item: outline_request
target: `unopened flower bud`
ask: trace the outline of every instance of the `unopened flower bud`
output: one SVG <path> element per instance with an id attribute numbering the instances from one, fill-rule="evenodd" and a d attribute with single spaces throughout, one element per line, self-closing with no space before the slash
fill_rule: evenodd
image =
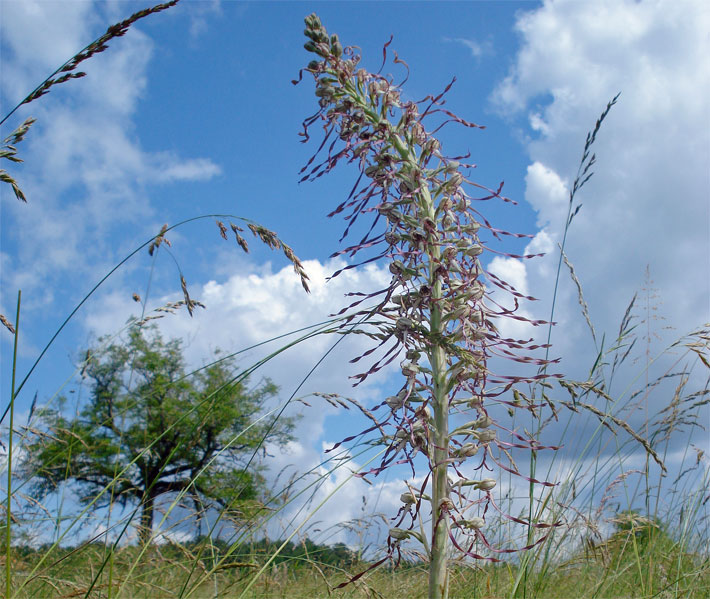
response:
<path id="1" fill-rule="evenodd" d="M 330 41 L 331 46 L 331 50 L 336 57 L 340 57 L 342 55 L 343 51 L 342 45 L 340 43 L 337 34 L 332 34 Z"/>
<path id="2" fill-rule="evenodd" d="M 485 526 L 485 522 L 483 518 L 478 517 L 474 517 L 470 519 L 462 520 L 457 521 L 457 525 L 461 528 L 464 528 L 476 530 L 483 528 Z"/>
<path id="3" fill-rule="evenodd" d="M 391 396 L 386 398 L 385 402 L 392 410 L 396 410 L 401 408 L 405 403 L 404 397 L 400 393 L 396 396 Z"/>
<path id="4" fill-rule="evenodd" d="M 312 13 L 307 16 L 304 20 L 307 26 L 312 29 L 321 29 L 322 25 L 320 20 L 316 13 Z"/>
<path id="5" fill-rule="evenodd" d="M 405 492 L 407 493 L 403 493 L 400 497 L 400 501 L 403 503 L 408 505 L 416 502 L 416 497 L 410 492 Z"/>
<path id="6" fill-rule="evenodd" d="M 403 361 L 400 365 L 403 375 L 408 378 L 416 376 L 419 371 L 419 366 L 413 362 L 407 361 Z"/>
<path id="7" fill-rule="evenodd" d="M 475 301 L 480 300 L 483 296 L 485 292 L 485 287 L 479 282 L 477 281 L 467 289 L 467 295 L 470 301 Z"/>
<path id="8" fill-rule="evenodd" d="M 400 237 L 396 233 L 389 231 L 385 233 L 384 237 L 386 242 L 390 245 L 394 245 L 400 241 Z"/>
<path id="9" fill-rule="evenodd" d="M 483 252 L 483 247 L 479 244 L 473 244 L 465 250 L 465 254 L 471 257 L 475 257 L 479 255 Z"/>
<path id="10" fill-rule="evenodd" d="M 404 540 L 410 537 L 411 535 L 410 531 L 405 530 L 400 528 L 391 528 L 389 531 L 389 536 L 396 540 Z"/>
<path id="11" fill-rule="evenodd" d="M 471 397 L 468 401 L 468 407 L 474 409 L 480 408 L 482 405 L 482 398 L 477 396 L 475 397 Z"/>
<path id="12" fill-rule="evenodd" d="M 476 485 L 477 488 L 484 491 L 489 491 L 493 489 L 497 484 L 495 479 L 489 478 L 485 478 L 478 482 Z"/>
<path id="13" fill-rule="evenodd" d="M 454 172 L 448 181 L 448 185 L 452 188 L 456 188 L 456 187 L 460 186 L 463 181 L 463 176 L 462 174 L 458 172 Z"/>
<path id="14" fill-rule="evenodd" d="M 453 452 L 455 457 L 459 457 L 463 458 L 467 457 L 471 457 L 477 454 L 479 448 L 476 444 L 470 443 L 465 443 L 464 445 L 457 449 Z"/>
<path id="15" fill-rule="evenodd" d="M 408 330 L 412 328 L 413 327 L 413 323 L 411 319 L 403 317 L 401 317 L 396 321 L 396 325 L 395 325 L 398 330 Z"/>
<path id="16" fill-rule="evenodd" d="M 389 269 L 392 274 L 397 274 L 395 275 L 401 274 L 404 272 L 405 268 L 404 264 L 400 261 L 399 260 L 395 260 L 389 265 Z"/>
<path id="17" fill-rule="evenodd" d="M 482 416 L 482 417 L 476 420 L 473 425 L 473 428 L 480 429 L 478 428 L 484 429 L 490 427 L 493 421 L 490 417 L 486 416 Z"/>
<path id="18" fill-rule="evenodd" d="M 476 434 L 477 437 L 481 443 L 488 443 L 492 441 L 496 438 L 496 431 L 489 429 L 485 429 Z"/>

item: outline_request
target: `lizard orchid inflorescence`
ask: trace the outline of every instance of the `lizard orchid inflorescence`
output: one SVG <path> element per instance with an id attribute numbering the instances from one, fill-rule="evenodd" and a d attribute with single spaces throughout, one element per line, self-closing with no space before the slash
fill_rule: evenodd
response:
<path id="1" fill-rule="evenodd" d="M 469 180 L 466 174 L 474 165 L 461 162 L 468 157 L 447 158 L 434 134 L 449 121 L 471 128 L 480 127 L 443 108 L 443 97 L 454 81 L 440 94 L 417 102 L 405 100 L 391 76 L 371 73 L 359 66 L 360 56 L 355 48 L 342 46 L 337 35 L 329 35 L 315 14 L 306 17 L 306 49 L 317 56 L 305 69 L 315 80 L 319 111 L 304 122 L 303 141 L 308 141 L 310 127 L 321 123 L 325 133 L 321 146 L 302 171 L 302 181 L 314 180 L 344 161 L 358 165 L 359 177 L 348 197 L 331 214 L 345 213 L 347 236 L 360 216 L 373 216 L 361 240 L 334 255 L 368 256 L 344 268 L 387 259 L 392 277 L 388 286 L 373 294 L 352 293 L 357 299 L 345 309 L 349 322 L 369 323 L 378 344 L 356 360 L 380 350 L 382 354 L 367 371 L 355 377 L 357 384 L 404 354 L 400 367 L 404 382 L 398 393 L 384 400 L 373 418 L 387 448 L 380 464 L 369 472 L 375 475 L 393 464 L 409 463 L 414 477 L 416 456 L 423 456 L 429 471 L 416 488 L 411 483 L 401 497 L 402 505 L 389 532 L 388 556 L 398 555 L 403 540 L 418 539 L 430 561 L 430 596 L 443 598 L 448 593 L 447 558 L 450 541 L 465 556 L 492 559 L 493 548 L 484 534 L 490 506 L 499 510 L 491 494 L 497 479 L 489 477 L 469 478 L 460 469 L 465 461 L 477 459 L 476 473 L 494 472 L 498 468 L 518 473 L 508 451 L 511 447 L 541 449 L 534 438 L 507 430 L 511 442 L 500 439 L 501 429 L 488 410 L 497 403 L 534 410 L 538 406 L 513 387 L 546 375 L 499 374 L 491 367 L 503 358 L 539 366 L 545 362 L 532 356 L 533 341 L 503 338 L 494 322 L 504 318 L 527 320 L 516 312 L 523 295 L 484 267 L 481 259 L 488 248 L 479 235 L 499 239 L 502 235 L 525 236 L 495 229 L 476 208 L 485 200 L 511 201 L 501 195 L 502 185 L 494 191 Z M 431 533 L 426 535 L 422 524 L 423 504 L 431 508 Z M 470 197 L 465 188 L 481 190 L 481 197 Z M 376 300 L 375 307 L 362 308 L 366 300 Z M 407 66 L 395 53 L 394 64 Z M 389 43 L 383 49 L 385 65 Z"/>

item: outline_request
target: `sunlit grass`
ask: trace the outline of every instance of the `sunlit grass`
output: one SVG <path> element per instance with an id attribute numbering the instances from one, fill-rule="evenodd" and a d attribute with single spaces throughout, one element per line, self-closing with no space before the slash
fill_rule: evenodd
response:
<path id="1" fill-rule="evenodd" d="M 710 590 L 710 564 L 706 555 L 686 553 L 665 532 L 648 527 L 630 531 L 620 531 L 602 544 L 584 547 L 567 561 L 554 565 L 547 573 L 544 589 L 528 588 L 528 596 L 554 599 L 606 597 L 622 598 L 683 597 L 707 597 Z M 369 572 L 353 584 L 336 590 L 338 584 L 367 568 L 368 564 L 343 559 L 344 549 L 336 550 L 304 543 L 293 545 L 259 579 L 246 594 L 242 595 L 255 569 L 266 561 L 271 547 L 244 547 L 190 594 L 196 598 L 280 598 L 309 599 L 317 597 L 406 597 L 414 599 L 428 597 L 426 565 L 402 564 L 397 569 L 383 568 Z M 121 594 L 112 597 L 139 598 L 177 597 L 186 574 L 195 565 L 196 545 L 167 544 L 152 547 L 135 563 L 139 550 L 136 546 L 123 547 L 116 552 L 113 563 L 114 593 L 122 586 Z M 84 596 L 104 557 L 104 546 L 93 544 L 73 552 L 67 548 L 55 552 L 53 562 L 15 597 L 26 598 Z M 452 598 L 488 598 L 509 596 L 518 573 L 515 564 L 489 564 L 465 567 L 457 566 L 452 569 L 450 594 Z M 15 548 L 13 552 L 13 570 L 18 579 L 31 570 L 43 550 Z M 202 557 L 197 564 L 197 572 L 204 573 L 214 568 L 214 557 Z M 108 597 L 106 583 L 94 585 L 92 597 Z M 130 569 L 132 577 L 126 583 L 125 576 Z"/>

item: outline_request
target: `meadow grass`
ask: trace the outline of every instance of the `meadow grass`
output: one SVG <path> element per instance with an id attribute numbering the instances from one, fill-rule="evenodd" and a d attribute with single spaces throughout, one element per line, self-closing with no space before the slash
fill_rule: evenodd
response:
<path id="1" fill-rule="evenodd" d="M 665 463 L 672 440 L 703 423 L 699 419 L 708 401 L 708 387 L 701 369 L 708 365 L 709 329 L 698 328 L 640 366 L 631 365 L 633 301 L 624 314 L 617 337 L 606 348 L 600 339 L 597 357 L 586 380 L 554 379 L 533 384 L 521 410 L 533 413 L 532 425 L 513 418 L 514 426 L 530 426 L 532 439 L 544 439 L 552 420 L 533 408 L 536 401 L 546 404 L 555 420 L 568 418 L 563 440 L 577 441 L 574 430 L 581 413 L 597 424 L 592 435 L 582 441 L 577 461 L 560 465 L 554 457 L 544 465 L 543 480 L 554 480 L 555 488 L 530 487 L 528 495 L 516 491 L 512 476 L 508 480 L 511 492 L 496 498 L 507 511 L 498 519 L 489 516 L 486 529 L 499 546 L 534 544 L 530 550 L 513 554 L 500 563 L 466 560 L 448 554 L 448 597 L 644 597 L 710 597 L 710 562 L 707 513 L 708 457 L 690 448 L 682 457 L 677 478 L 668 484 Z M 263 501 L 266 514 L 234 522 L 234 535 L 226 541 L 218 536 L 216 521 L 199 541 L 158 543 L 162 531 L 149 535 L 150 542 L 139 546 L 125 540 L 133 520 L 130 513 L 88 543 L 69 548 L 73 535 L 85 535 L 90 505 L 83 511 L 62 513 L 62 501 L 41 505 L 24 494 L 26 481 L 14 481 L 8 459 L 8 481 L 3 538 L 4 595 L 8 598 L 61 597 L 208 597 L 212 598 L 323 597 L 431 597 L 430 565 L 411 556 L 395 566 L 387 561 L 375 568 L 385 553 L 361 548 L 344 557 L 329 547 L 309 545 L 307 524 L 318 508 L 306 509 L 289 540 L 258 545 L 269 520 L 280 515 L 286 505 L 317 489 L 322 479 L 360 457 L 356 452 L 372 447 L 353 445 L 341 461 L 336 453 L 322 464 L 326 472 L 305 477 L 299 496 L 293 480 Z M 105 42 L 122 34 L 137 19 L 169 8 L 174 2 L 138 13 L 94 42 L 57 71 L 71 73 L 80 62 L 105 49 Z M 589 136 L 571 195 L 564 239 L 577 211 L 574 195 L 589 178 L 595 158 L 588 151 L 614 98 Z M 346 315 L 321 324 L 234 376 L 244 376 L 263 366 L 269 358 L 315 335 L 343 332 L 342 323 L 350 325 L 352 317 Z M 293 251 L 268 230 L 248 221 L 252 234 L 273 249 L 281 249 L 307 288 L 307 277 Z M 667 393 L 672 382 L 667 406 L 634 429 L 627 423 L 651 393 Z M 582 310 L 596 344 L 597 340 L 577 277 L 562 245 L 558 275 L 564 261 L 579 291 Z M 54 542 L 37 546 L 31 543 L 34 530 L 56 522 Z M 67 77 L 47 80 L 22 102 L 35 101 Z M 144 248 L 156 251 L 172 227 L 166 227 L 127 258 Z M 184 495 L 171 499 L 162 523 L 167 527 L 170 512 L 183 505 Z M 183 305 L 190 311 L 199 303 L 190 298 L 182 275 Z M 526 521 L 538 525 L 556 524 L 541 537 Z M 32 424 L 14 433 L 14 443 L 21 445 Z M 657 373 L 656 368 L 673 351 L 675 362 Z M 227 239 L 222 215 L 209 215 L 218 219 L 219 233 Z M 543 467 L 533 451 L 532 474 Z M 238 244 L 246 250 L 246 242 L 232 226 Z M 9 178 L 18 199 L 25 200 L 14 180 Z M 19 333 L 4 316 L 3 322 L 18 339 Z M 43 351 L 21 383 L 20 388 L 44 355 Z M 620 378 L 627 386 L 617 390 L 612 383 Z M 8 409 L 12 420 L 15 385 Z M 107 279 L 103 278 L 77 308 Z M 448 182 L 456 168 L 445 170 Z M 226 509 L 217 520 L 231 518 Z M 150 439 L 146 452 L 160 439 Z M 110 484 L 101 492 L 110 495 Z M 392 205 L 382 213 L 393 214 Z"/>
<path id="2" fill-rule="evenodd" d="M 707 597 L 710 592 L 710 566 L 707 555 L 685 553 L 677 542 L 658 529 L 648 527 L 646 537 L 631 531 L 620 531 L 598 545 L 585 547 L 565 561 L 553 565 L 546 575 L 546 585 L 542 592 L 528 587 L 528 596 L 556 599 L 583 598 L 600 598 Z M 323 563 L 316 549 L 294 556 L 284 556 L 269 568 L 246 593 L 242 594 L 255 569 L 267 560 L 266 553 L 246 550 L 227 562 L 191 593 L 194 598 L 307 599 L 320 597 L 349 598 L 372 597 L 406 597 L 415 599 L 428 597 L 428 569 L 425 564 L 403 563 L 397 568 L 383 568 L 369 572 L 356 582 L 341 589 L 333 588 L 348 577 L 367 568 L 368 563 Z M 132 570 L 130 580 L 114 598 L 147 598 L 178 597 L 184 575 L 195 565 L 195 547 L 167 544 L 150 548 L 135 565 L 139 550 L 134 546 L 119 548 L 113 559 L 115 592 L 121 586 L 128 571 Z M 104 547 L 100 544 L 92 544 L 75 551 L 64 548 L 54 553 L 53 562 L 15 597 L 24 599 L 48 597 L 83 597 L 104 558 Z M 454 565 L 451 570 L 450 597 L 464 599 L 509 597 L 513 591 L 519 570 L 516 564 L 484 564 L 473 566 Z M 15 575 L 20 577 L 31 570 L 43 550 L 15 548 L 12 556 Z M 106 583 L 95 585 L 91 597 L 108 597 Z M 199 571 L 209 571 L 213 566 L 212 558 L 203 557 L 197 565 Z"/>

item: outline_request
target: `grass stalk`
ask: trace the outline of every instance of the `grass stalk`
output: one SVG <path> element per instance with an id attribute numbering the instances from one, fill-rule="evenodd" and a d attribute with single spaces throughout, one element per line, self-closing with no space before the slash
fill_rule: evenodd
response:
<path id="1" fill-rule="evenodd" d="M 588 132 L 583 152 L 572 188 L 569 193 L 568 207 L 559 254 L 553 289 L 545 350 L 545 360 L 539 371 L 546 374 L 549 361 L 553 325 L 563 261 L 567 262 L 565 254 L 566 242 L 571 223 L 581 208 L 582 204 L 575 204 L 576 193 L 589 181 L 593 174 L 592 168 L 596 161 L 596 156 L 589 153 L 602 123 L 621 94 L 617 94 L 608 104 L 597 121 L 593 130 Z M 528 521 L 532 523 L 535 517 L 535 511 L 534 506 L 536 502 L 535 490 L 536 486 L 535 482 L 537 466 L 537 451 L 533 449 L 530 453 L 529 467 L 530 471 L 530 482 L 528 488 Z M 518 578 L 514 587 L 512 596 L 519 597 L 519 585 L 522 581 L 522 591 L 523 597 L 527 597 L 527 589 L 529 562 L 533 554 L 529 553 L 522 556 L 523 570 L 523 576 Z M 529 525 L 527 533 L 527 542 L 529 546 L 533 541 L 534 529 Z M 537 416 L 537 431 L 542 428 L 542 409 Z M 532 415 L 533 425 L 535 425 L 536 416 Z M 573 278 L 579 287 L 573 270 Z M 544 390 L 542 394 L 544 400 Z"/>
<path id="2" fill-rule="evenodd" d="M 10 410 L 10 418 L 8 435 L 7 478 L 6 532 L 6 591 L 5 595 L 7 599 L 11 598 L 12 587 L 11 582 L 11 565 L 12 561 L 11 544 L 12 508 L 12 462 L 13 440 L 15 390 L 15 383 L 18 339 L 19 337 L 19 324 L 21 301 L 21 290 L 18 291 L 16 315 L 14 329 L 13 357 L 11 381 L 11 390 L 9 410 Z"/>
<path id="3" fill-rule="evenodd" d="M 205 214 L 185 219 L 171 226 L 165 225 L 160 233 L 156 234 L 129 253 L 109 270 L 84 296 L 63 321 L 43 348 L 17 387 L 16 394 L 20 392 L 44 356 L 62 331 L 81 308 L 110 277 L 132 258 L 145 248 L 151 249 L 156 242 L 160 242 L 166 233 L 190 223 L 207 219 L 230 218 L 244 222 L 248 226 L 252 225 L 261 229 L 260 225 L 249 219 L 231 214 L 218 213 L 220 214 Z M 9 405 L 0 416 L 0 424 L 4 420 L 9 410 Z"/>

